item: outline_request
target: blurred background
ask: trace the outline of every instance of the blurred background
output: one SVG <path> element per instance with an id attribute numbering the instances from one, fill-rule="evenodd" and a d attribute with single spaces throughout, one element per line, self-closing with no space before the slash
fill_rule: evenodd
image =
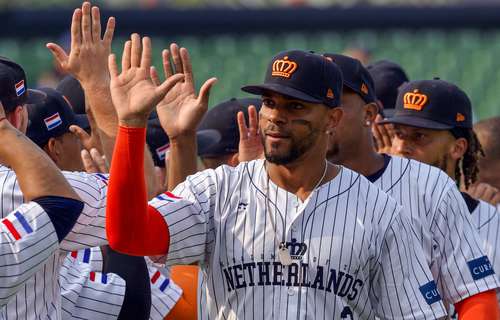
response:
<path id="1" fill-rule="evenodd" d="M 105 0 L 92 2 L 100 6 L 105 18 L 112 15 L 118 18 L 113 50 L 119 54 L 126 37 L 132 32 L 152 36 L 156 65 L 161 67 L 160 52 L 172 42 L 176 42 L 190 50 L 198 85 L 210 76 L 216 76 L 219 80 L 212 92 L 210 100 L 211 105 L 235 96 L 245 96 L 239 89 L 244 84 L 261 82 L 268 61 L 277 52 L 291 48 L 312 50 L 318 52 L 343 52 L 354 56 L 367 63 L 381 59 L 389 59 L 402 65 L 412 80 L 437 77 L 456 83 L 468 93 L 473 103 L 476 120 L 500 114 L 500 0 L 236 0 Z M 53 67 L 53 59 L 44 44 L 50 41 L 69 46 L 69 29 L 72 12 L 82 2 L 71 0 L 0 0 L 0 55 L 9 57 L 22 65 L 27 71 L 29 86 L 53 86 L 62 75 Z"/>

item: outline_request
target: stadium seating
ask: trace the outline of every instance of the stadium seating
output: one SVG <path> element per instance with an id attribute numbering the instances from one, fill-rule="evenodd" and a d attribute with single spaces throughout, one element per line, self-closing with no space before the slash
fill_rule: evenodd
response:
<path id="1" fill-rule="evenodd" d="M 472 101 L 477 119 L 500 114 L 499 94 L 500 82 L 500 32 L 490 31 L 462 30 L 450 32 L 434 30 L 404 31 L 400 30 L 378 32 L 366 31 L 277 34 L 222 35 L 206 37 L 199 37 L 153 38 L 155 65 L 160 66 L 161 49 L 167 47 L 170 42 L 175 41 L 189 49 L 193 60 L 198 86 L 206 77 L 217 76 L 219 80 L 211 95 L 211 105 L 230 97 L 245 95 L 238 89 L 244 84 L 261 82 L 267 63 L 272 55 L 282 50 L 294 48 L 313 50 L 319 52 L 340 52 L 351 46 L 361 46 L 371 52 L 372 60 L 383 59 L 390 59 L 403 65 L 411 79 L 419 79 L 437 77 L 454 82 L 466 90 Z M 44 45 L 48 39 L 36 39 L 20 42 L 8 39 L 0 39 L 0 55 L 5 55 L 21 63 L 26 69 L 31 83 L 52 67 L 52 60 L 49 52 Z M 114 51 L 120 53 L 124 38 L 117 38 L 114 42 Z"/>

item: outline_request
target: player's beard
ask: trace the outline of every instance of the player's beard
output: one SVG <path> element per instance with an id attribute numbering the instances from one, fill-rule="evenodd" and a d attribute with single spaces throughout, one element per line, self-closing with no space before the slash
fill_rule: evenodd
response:
<path id="1" fill-rule="evenodd" d="M 268 149 L 266 142 L 266 138 L 265 131 L 271 129 L 272 125 L 264 130 L 262 130 L 260 134 L 264 148 L 264 152 L 266 160 L 271 163 L 279 165 L 284 165 L 292 163 L 298 159 L 313 147 L 317 141 L 319 136 L 320 130 L 316 129 L 313 129 L 310 123 L 304 121 L 303 124 L 309 128 L 309 134 L 302 138 L 298 138 L 290 134 L 290 146 L 288 150 L 280 153 L 274 152 Z"/>

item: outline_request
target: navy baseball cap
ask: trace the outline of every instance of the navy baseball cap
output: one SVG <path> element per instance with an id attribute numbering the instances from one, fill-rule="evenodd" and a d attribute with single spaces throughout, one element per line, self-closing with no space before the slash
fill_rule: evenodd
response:
<path id="1" fill-rule="evenodd" d="M 17 106 L 22 106 L 27 102 L 29 93 L 37 97 L 37 92 L 28 93 L 27 82 L 25 73 L 21 66 L 5 57 L 0 57 L 0 100 L 2 103 L 6 113 L 12 112 Z"/>
<path id="2" fill-rule="evenodd" d="M 81 126 L 84 115 L 79 115 L 75 114 L 67 101 L 62 94 L 55 90 L 50 88 L 42 88 L 38 90 L 29 90 L 29 97 L 27 101 L 27 106 L 29 121 L 27 131 L 27 136 L 41 148 L 48 142 L 50 138 L 54 138 L 62 135 L 68 132 L 71 125 L 76 125 Z"/>
<path id="3" fill-rule="evenodd" d="M 146 141 L 153 158 L 154 165 L 158 167 L 165 167 L 165 158 L 170 146 L 169 139 L 162 127 L 158 118 L 153 118 L 148 120 L 146 135 Z M 205 151 L 205 149 L 209 148 L 220 141 L 221 135 L 215 130 L 197 130 L 197 138 L 198 154 Z"/>
<path id="4" fill-rule="evenodd" d="M 250 85 L 242 87 L 242 90 L 251 94 L 262 95 L 268 92 L 273 92 L 299 100 L 312 103 L 324 104 L 328 107 L 337 107 L 340 103 L 340 99 L 342 87 L 342 74 L 340 70 L 329 58 L 310 52 L 298 50 L 291 50 L 282 52 L 273 57 L 268 67 L 263 85 Z"/>
<path id="5" fill-rule="evenodd" d="M 86 114 L 85 101 L 85 96 L 84 91 L 77 79 L 70 75 L 66 75 L 57 85 L 56 90 L 60 92 L 69 101 L 71 106 L 73 110 L 76 114 Z"/>
<path id="6" fill-rule="evenodd" d="M 198 128 L 201 130 L 208 130 L 206 129 L 216 130 L 220 133 L 221 137 L 220 141 L 209 148 L 206 148 L 199 156 L 207 158 L 236 153 L 238 152 L 239 142 L 240 136 L 237 121 L 237 113 L 242 111 L 248 124 L 249 115 L 248 114 L 248 107 L 251 105 L 255 105 L 257 112 L 261 109 L 262 101 L 260 98 L 247 98 L 241 99 L 233 98 L 217 105 L 210 109 L 204 117 Z"/>
<path id="7" fill-rule="evenodd" d="M 387 123 L 400 124 L 423 128 L 441 130 L 449 130 L 457 128 L 472 129 L 472 110 L 471 103 L 465 92 L 453 84 L 437 78 L 433 80 L 424 80 L 408 82 L 401 87 L 397 98 L 394 116 L 378 123 Z"/>
<path id="8" fill-rule="evenodd" d="M 375 94 L 377 98 L 383 106 L 384 115 L 388 117 L 393 115 L 399 88 L 400 86 L 409 81 L 409 79 L 406 73 L 401 66 L 393 62 L 386 60 L 381 60 L 367 66 L 367 69 L 371 76 L 374 82 Z"/>
<path id="9" fill-rule="evenodd" d="M 376 102 L 375 90 L 372 78 L 367 70 L 358 59 L 339 54 L 333 54 L 327 53 L 323 55 L 331 59 L 340 68 L 343 78 L 343 85 L 355 92 L 368 104 L 369 103 Z"/>

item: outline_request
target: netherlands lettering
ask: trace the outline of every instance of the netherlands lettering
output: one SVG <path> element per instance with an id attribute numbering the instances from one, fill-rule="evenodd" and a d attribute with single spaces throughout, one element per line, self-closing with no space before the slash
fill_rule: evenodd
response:
<path id="1" fill-rule="evenodd" d="M 244 288 L 256 286 L 278 286 L 297 287 L 301 286 L 333 293 L 340 297 L 346 297 L 350 300 L 356 299 L 364 283 L 350 274 L 334 269 L 327 269 L 322 266 L 317 266 L 314 272 L 314 277 L 309 278 L 308 275 L 312 271 L 307 263 L 303 263 L 299 266 L 296 262 L 286 267 L 277 261 L 264 261 L 260 262 L 253 262 L 238 264 L 222 269 L 228 292 Z"/>

